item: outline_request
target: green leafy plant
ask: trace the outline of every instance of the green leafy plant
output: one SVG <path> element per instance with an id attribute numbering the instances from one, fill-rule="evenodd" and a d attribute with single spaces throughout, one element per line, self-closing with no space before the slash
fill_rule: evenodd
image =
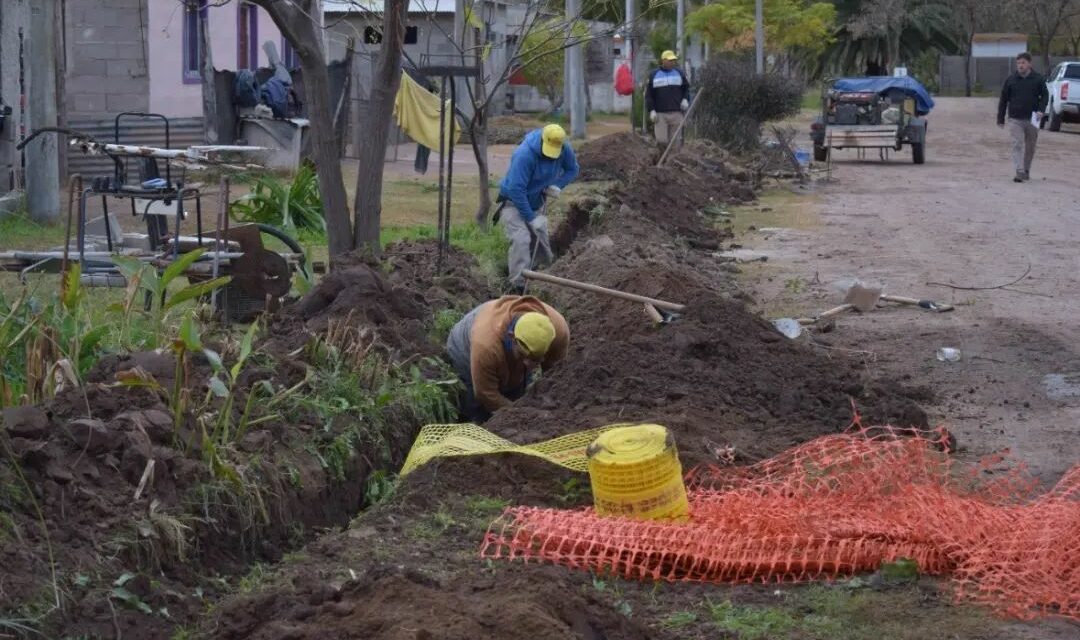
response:
<path id="1" fill-rule="evenodd" d="M 128 288 L 125 303 L 112 308 L 123 311 L 128 316 L 135 311 L 135 303 L 138 293 L 144 293 L 151 305 L 147 314 L 151 324 L 146 347 L 155 348 L 159 346 L 159 341 L 164 332 L 164 326 L 167 313 L 182 303 L 202 297 L 231 282 L 231 276 L 224 276 L 201 282 L 193 283 L 169 295 L 169 287 L 179 277 L 207 251 L 201 248 L 181 255 L 159 274 L 156 268 L 135 258 L 124 256 L 113 257 L 114 261 L 121 272 L 128 279 Z"/>
<path id="2" fill-rule="evenodd" d="M 255 182 L 250 193 L 233 202 L 230 208 L 233 216 L 240 221 L 277 225 L 288 232 L 303 230 L 325 232 L 326 227 L 316 172 L 310 164 L 304 164 L 297 173 L 290 184 L 284 184 L 273 176 L 260 176 Z"/>
<path id="3" fill-rule="evenodd" d="M 84 308 L 85 292 L 80 283 L 81 267 L 76 263 L 71 266 L 64 278 L 62 293 L 42 305 L 25 291 L 9 303 L 0 293 L 0 407 L 20 403 L 31 404 L 52 396 L 59 386 L 58 382 L 78 386 L 83 376 L 95 362 L 103 339 L 111 328 L 106 324 L 94 324 Z"/>
<path id="4" fill-rule="evenodd" d="M 130 581 L 136 577 L 131 573 L 123 573 L 113 584 L 113 588 L 109 594 L 109 599 L 114 599 L 133 609 L 149 615 L 153 613 L 153 609 L 137 595 L 129 591 L 125 586 Z"/>

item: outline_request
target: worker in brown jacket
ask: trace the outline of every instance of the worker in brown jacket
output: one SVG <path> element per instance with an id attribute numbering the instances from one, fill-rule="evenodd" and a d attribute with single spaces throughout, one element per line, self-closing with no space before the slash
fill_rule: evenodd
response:
<path id="1" fill-rule="evenodd" d="M 569 342 L 568 324 L 560 313 L 535 297 L 508 295 L 485 303 L 472 310 L 453 327 L 447 341 L 447 351 L 457 373 L 465 385 L 467 394 L 461 410 L 466 418 L 479 422 L 486 420 L 494 412 L 518 399 L 524 394 L 533 373 L 538 366 L 547 371 L 565 356 Z"/>

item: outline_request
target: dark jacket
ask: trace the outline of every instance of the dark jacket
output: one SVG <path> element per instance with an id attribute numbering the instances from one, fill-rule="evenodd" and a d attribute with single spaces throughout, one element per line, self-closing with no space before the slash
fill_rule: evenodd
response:
<path id="1" fill-rule="evenodd" d="M 1021 76 L 1015 72 L 1007 78 L 1002 89 L 998 109 L 997 123 L 1005 124 L 1006 114 L 1012 119 L 1030 120 L 1033 113 L 1038 112 L 1045 113 L 1049 97 L 1044 77 L 1032 70 L 1026 77 Z"/>
<path id="2" fill-rule="evenodd" d="M 645 92 L 646 111 L 669 112 L 677 112 L 681 110 L 681 100 L 689 100 L 689 83 L 685 75 L 680 69 L 676 68 L 666 71 L 661 67 L 650 73 Z"/>

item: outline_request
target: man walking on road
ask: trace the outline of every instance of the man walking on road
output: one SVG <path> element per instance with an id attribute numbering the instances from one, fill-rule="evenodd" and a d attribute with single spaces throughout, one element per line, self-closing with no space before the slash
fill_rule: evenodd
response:
<path id="1" fill-rule="evenodd" d="M 683 121 L 683 115 L 689 107 L 689 83 L 683 72 L 676 67 L 677 57 L 673 51 L 667 50 L 661 54 L 661 66 L 651 74 L 647 83 L 645 94 L 646 107 L 649 112 L 650 121 L 654 123 L 654 136 L 659 145 L 666 147 Z"/>
<path id="2" fill-rule="evenodd" d="M 555 123 L 528 133 L 514 152 L 506 175 L 500 184 L 496 221 L 503 220 L 505 233 L 511 244 L 508 254 L 508 265 L 510 285 L 515 292 L 522 293 L 525 283 L 522 271 L 534 268 L 534 258 L 552 259 L 547 223 L 546 208 L 547 201 L 558 197 L 563 189 L 577 177 L 579 169 L 575 154 L 566 138 L 565 130 Z"/>
<path id="3" fill-rule="evenodd" d="M 1012 158 L 1016 172 L 1014 182 L 1023 182 L 1030 179 L 1030 169 L 1036 146 L 1039 129 L 1039 123 L 1044 115 L 1049 97 L 1044 77 L 1032 70 L 1030 53 L 1025 52 L 1018 55 L 1016 59 L 1016 72 L 1005 81 L 999 101 L 997 121 L 999 127 L 1005 128 L 1008 116 L 1007 124 L 1012 140 Z"/>

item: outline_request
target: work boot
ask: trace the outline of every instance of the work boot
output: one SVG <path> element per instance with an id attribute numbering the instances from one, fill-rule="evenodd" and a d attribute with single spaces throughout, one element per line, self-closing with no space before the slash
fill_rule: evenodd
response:
<path id="1" fill-rule="evenodd" d="M 1012 180 L 1017 183 L 1022 183 L 1024 180 L 1023 172 L 1017 172 Z"/>

